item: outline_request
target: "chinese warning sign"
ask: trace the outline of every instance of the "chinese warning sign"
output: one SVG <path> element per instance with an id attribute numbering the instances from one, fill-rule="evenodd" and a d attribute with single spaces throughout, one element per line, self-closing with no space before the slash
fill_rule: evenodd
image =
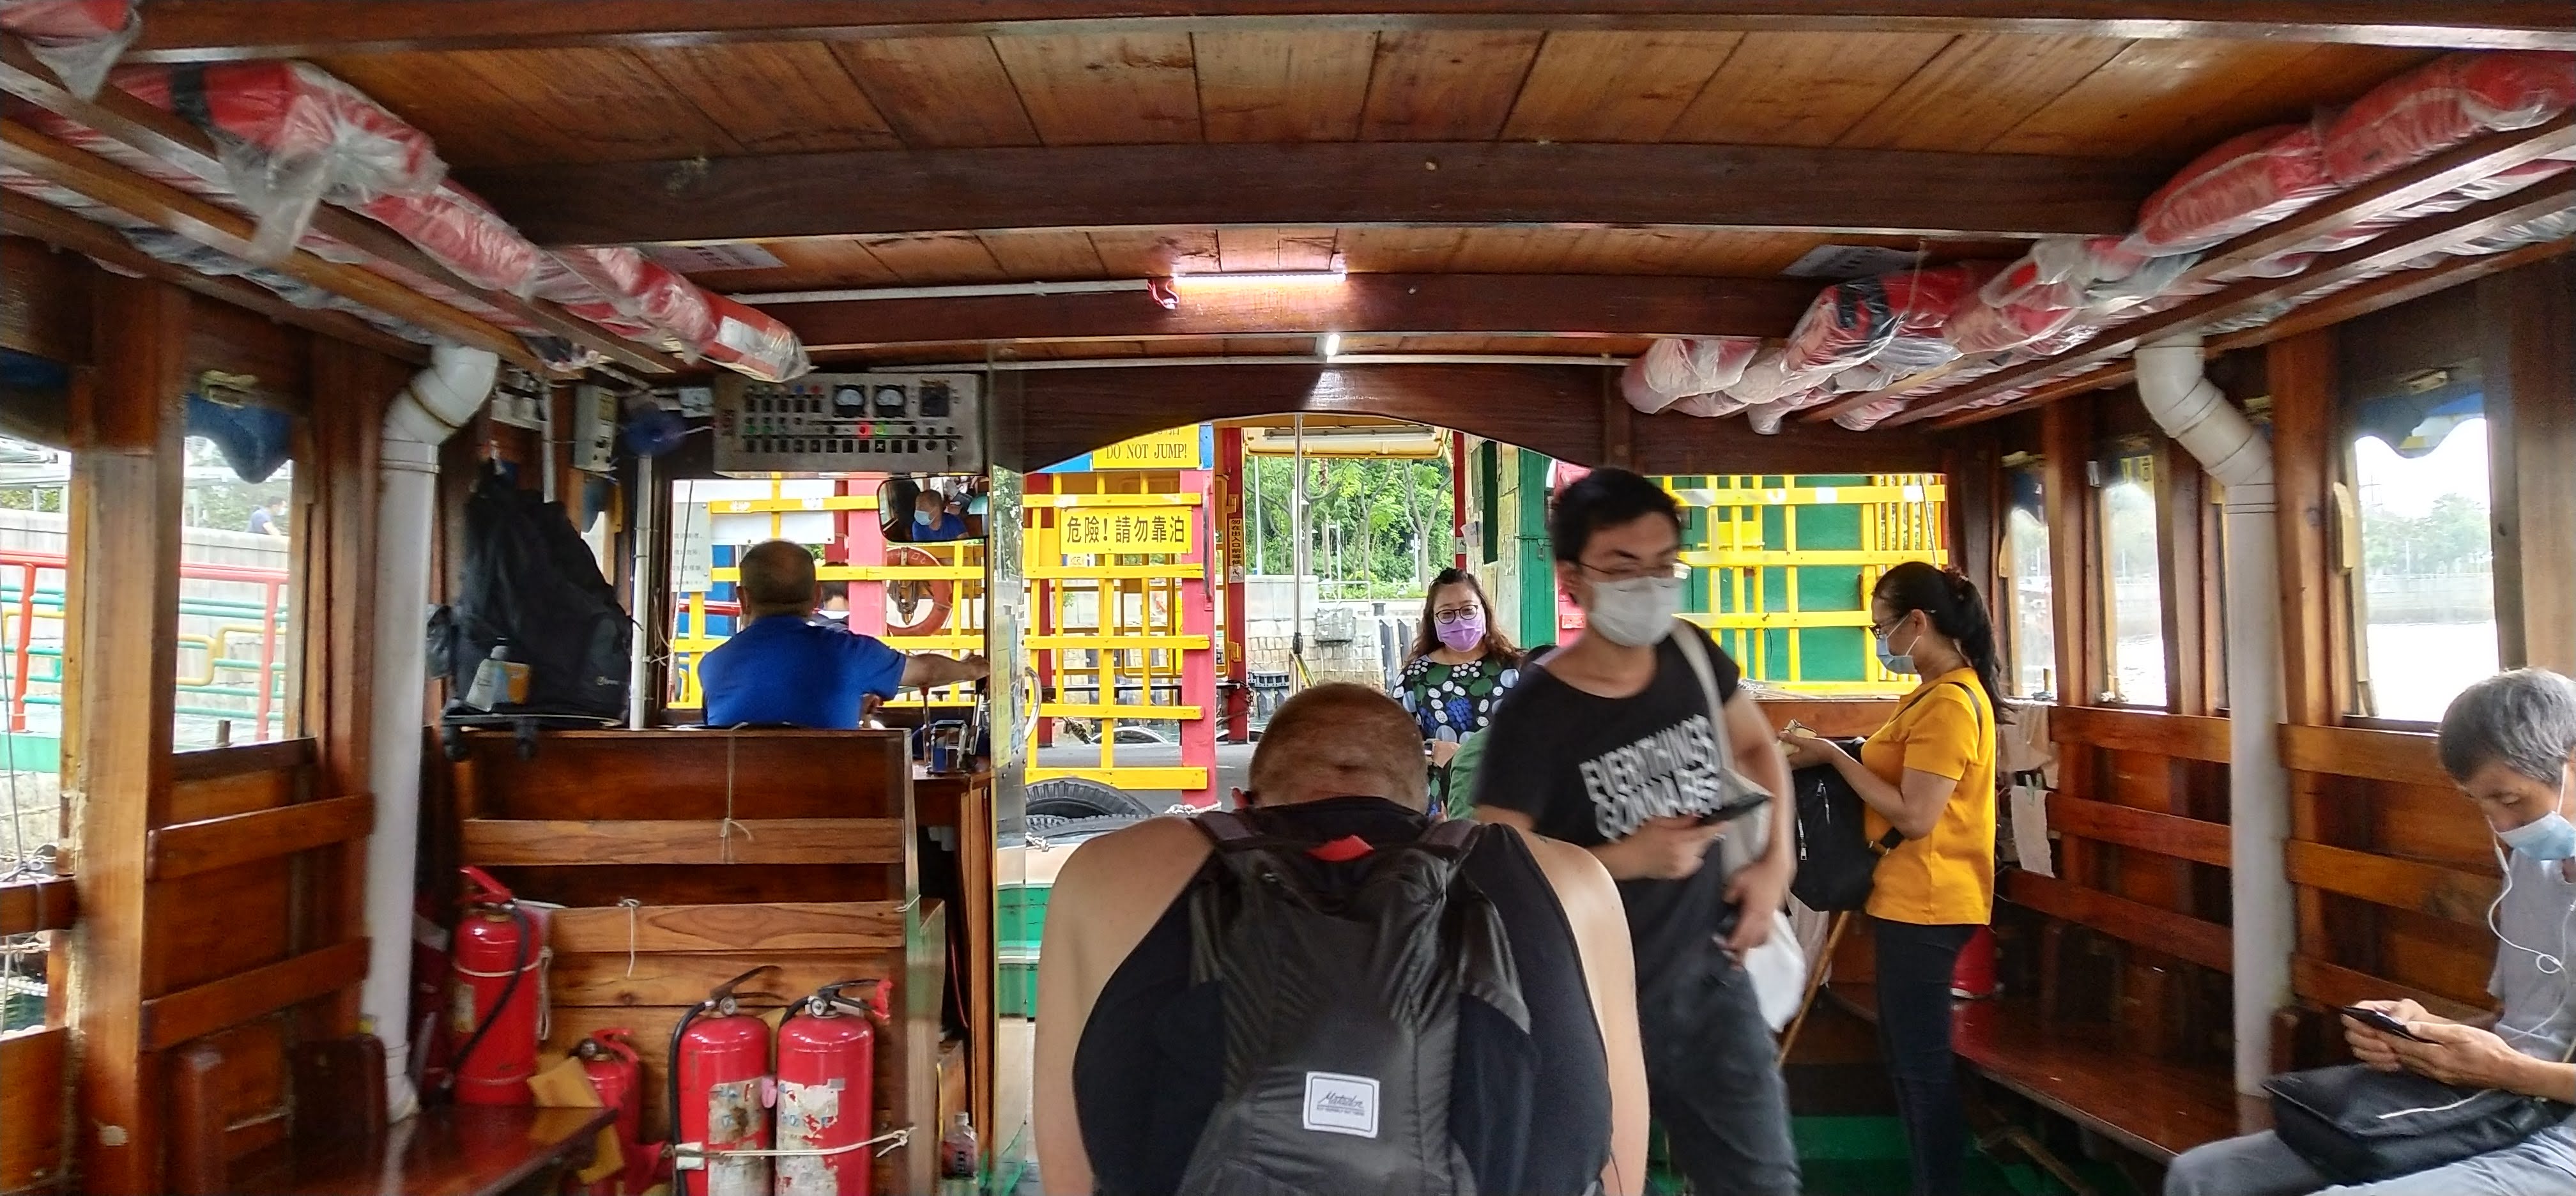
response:
<path id="1" fill-rule="evenodd" d="M 1129 553 L 1184 554 L 1193 551 L 1191 509 L 1071 508 L 1060 510 L 1059 537 L 1061 551 L 1068 554 Z"/>

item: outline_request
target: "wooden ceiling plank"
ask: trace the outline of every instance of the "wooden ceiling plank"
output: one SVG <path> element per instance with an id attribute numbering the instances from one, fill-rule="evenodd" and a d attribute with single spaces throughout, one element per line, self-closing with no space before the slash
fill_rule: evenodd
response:
<path id="1" fill-rule="evenodd" d="M 904 145 L 843 65 L 822 43 L 798 43 L 684 47 L 643 56 L 646 64 L 679 94 L 687 97 L 738 144 L 751 153 L 811 152 L 850 149 L 896 149 Z"/>
<path id="2" fill-rule="evenodd" d="M 1190 38 L 1187 32 L 1050 38 L 1000 38 L 992 43 L 1043 143 L 1055 146 L 1125 144 L 1192 143 L 1202 139 L 1197 80 Z M 1148 186 L 1154 179 L 1126 179 L 1129 185 Z"/>
<path id="3" fill-rule="evenodd" d="M 480 77 L 447 54 L 419 52 L 390 54 L 355 54 L 319 59 L 317 66 L 355 87 L 429 136 L 443 159 L 453 166 L 506 165 L 534 160 L 569 161 L 581 148 L 503 89 L 486 85 Z"/>
<path id="4" fill-rule="evenodd" d="M 979 238 L 967 232 L 860 238 L 858 242 L 904 285 L 933 285 L 1001 281 L 1009 276 Z"/>
<path id="5" fill-rule="evenodd" d="M 448 56 L 446 63 L 467 77 L 449 77 L 446 87 L 479 85 L 512 97 L 535 118 L 513 129 L 536 143 L 564 147 L 564 161 L 622 161 L 738 155 L 746 149 L 646 64 L 640 52 L 622 49 L 512 49 L 472 51 Z"/>
<path id="6" fill-rule="evenodd" d="M 213 139 L 185 120 L 114 88 L 102 89 L 94 101 L 73 95 L 13 37 L 0 37 L 0 89 L 111 137 L 136 150 L 201 178 L 225 178 Z M 327 204 L 313 212 L 312 229 L 409 273 L 439 283 L 622 364 L 653 373 L 675 373 L 679 363 L 666 354 L 637 345 L 547 303 L 477 288 L 386 227 Z"/>
<path id="7" fill-rule="evenodd" d="M 1362 139 L 1382 141 L 1488 140 L 1499 137 L 1546 34 L 1533 30 L 1485 30 L 1463 31 L 1389 30 L 1380 33 L 1360 133 Z"/>
<path id="8" fill-rule="evenodd" d="M 2118 54 L 2127 43 L 2104 38 L 1964 35 L 1943 49 L 1835 144 L 1851 147 L 1979 152 L 2018 122 L 2057 99 Z"/>
<path id="9" fill-rule="evenodd" d="M 1549 34 L 1514 103 L 1502 136 L 1508 140 L 1631 143 L 1656 143 L 1693 102 L 1740 42 L 1743 35 L 1731 33 L 1558 32 Z"/>
<path id="10" fill-rule="evenodd" d="M 614 5 L 473 0 L 157 0 L 129 60 L 207 61 L 517 45 L 656 46 L 726 41 L 857 40 L 1147 30 L 1202 32 L 1360 24 L 1446 31 L 1509 26 L 1526 28 L 2065 35 L 2337 42 L 2456 48 L 2576 48 L 2576 19 L 2561 0 L 2458 0 L 2398 7 L 2374 0 L 2270 0 L 2216 4 L 2201 0 L 1913 0 L 1862 4 L 1764 0 L 1679 4 L 1664 0 L 1599 0 L 1575 7 L 1551 0 L 1485 0 L 1475 3 L 1256 0 L 1213 13 L 1187 0 L 793 0 L 632 0 Z"/>
<path id="11" fill-rule="evenodd" d="M 1096 229 L 1088 234 L 1109 276 L 1134 278 L 1168 276 L 1181 273 L 1203 273 L 1221 270 L 1218 230 L 1212 228 Z"/>
<path id="12" fill-rule="evenodd" d="M 1666 133 L 1665 141 L 1716 144 L 1832 145 L 1950 43 L 1950 36 L 1934 34 L 1751 33 Z"/>
<path id="13" fill-rule="evenodd" d="M 2322 234 L 2378 218 L 2508 168 L 2576 149 L 2576 112 L 2530 128 L 2487 136 L 2432 157 L 2330 198 L 2210 250 L 2176 281 L 2177 287 L 2205 282 L 2306 245 Z M 1803 418 L 1818 422 L 1881 400 L 1914 394 L 1964 370 L 1992 359 L 1992 355 L 1972 355 L 1902 378 L 1879 390 L 1854 394 L 1807 412 Z"/>
<path id="14" fill-rule="evenodd" d="M 2198 126 L 2193 116 L 2236 90 L 2242 81 L 2276 79 L 2315 47 L 2294 43 L 2261 43 L 2195 39 L 2132 42 L 2097 69 L 1982 147 L 1987 152 L 2120 156 L 2140 152 L 2168 129 Z M 2192 144 L 2210 145 L 2245 126 L 2219 130 L 2197 129 Z"/>
<path id="15" fill-rule="evenodd" d="M 2139 345 L 2244 316 L 2266 306 L 2397 266 L 2433 251 L 2562 210 L 2576 200 L 2576 176 L 2561 176 L 2508 196 L 2413 222 L 2363 245 L 2319 257 L 2307 270 L 2290 278 L 2257 278 L 2110 330 L 2064 355 L 2011 367 L 1948 392 L 1889 421 L 1891 426 L 1937 418 L 1997 392 L 2053 381 L 2097 362 L 2127 355 Z"/>
<path id="16" fill-rule="evenodd" d="M 163 281 L 286 324 L 362 346 L 398 359 L 416 363 L 427 361 L 427 347 L 397 338 L 345 312 L 302 308 L 265 289 L 239 278 L 206 275 L 156 259 L 133 247 L 112 229 L 16 193 L 0 193 L 0 230 L 35 239 L 96 260 L 123 271 Z"/>
<path id="17" fill-rule="evenodd" d="M 1795 147 L 1366 142 L 854 152 L 647 163 L 565 164 L 459 172 L 461 179 L 542 244 L 614 244 L 1039 228 L 1341 227 L 1376 224 L 1740 227 L 1939 237 L 2102 235 L 2128 232 L 2138 202 L 2160 178 L 2135 164 L 2115 160 Z"/>
<path id="18" fill-rule="evenodd" d="M 1108 272 L 1089 234 L 1075 230 L 1041 230 L 984 234 L 979 238 L 1008 277 L 1041 280 L 1076 280 L 1106 277 Z"/>
<path id="19" fill-rule="evenodd" d="M 875 39 L 833 43 L 831 48 L 902 141 L 913 149 L 968 148 L 1038 145 L 1040 141 L 1018 94 L 989 41 L 979 36 Z"/>
<path id="20" fill-rule="evenodd" d="M 2530 245 L 2502 254 L 2454 258 L 2425 269 L 2408 271 L 2369 281 L 2313 303 L 2306 304 L 2269 323 L 2210 339 L 2205 349 L 2209 356 L 2259 346 L 2357 318 L 2482 278 L 2567 254 L 2576 243 L 2563 240 Z M 1946 431 L 2006 417 L 2091 390 L 2124 384 L 2134 374 L 2123 367 L 2114 367 L 2041 389 L 2009 404 L 1956 412 L 1931 424 L 1935 431 Z"/>
<path id="21" fill-rule="evenodd" d="M 1353 274 L 1338 286 L 1188 288 L 1180 294 L 1178 306 L 1167 310 L 1141 292 L 859 300 L 775 305 L 771 310 L 816 351 L 922 342 L 1313 335 L 1331 332 L 1401 335 L 1785 335 L 1812 296 L 1812 283 L 1793 279 L 1670 278 L 1593 275 Z"/>
<path id="22" fill-rule="evenodd" d="M 1367 30 L 1318 33 L 1260 32 L 1198 34 L 1191 38 L 1205 139 L 1214 142 L 1344 141 L 1357 139 L 1377 50 L 1378 33 Z"/>
<path id="23" fill-rule="evenodd" d="M 0 162 L 217 250 L 246 259 L 255 230 L 251 219 L 54 140 L 14 120 L 0 120 Z M 544 366 L 518 337 L 481 319 L 432 300 L 357 266 L 331 262 L 297 249 L 274 267 L 277 271 L 466 344 L 489 349 L 514 362 L 540 370 Z"/>

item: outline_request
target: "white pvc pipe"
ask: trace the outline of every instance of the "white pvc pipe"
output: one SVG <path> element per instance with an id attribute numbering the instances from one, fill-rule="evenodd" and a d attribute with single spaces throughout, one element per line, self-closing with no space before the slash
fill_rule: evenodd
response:
<path id="1" fill-rule="evenodd" d="M 2271 1069 L 2272 1014 L 2292 1001 L 2290 962 L 2296 946 L 2294 903 L 2283 856 L 2289 829 L 2288 779 L 2276 739 L 2285 716 L 2280 641 L 2280 585 L 2273 459 L 2263 433 L 2203 376 L 2200 338 L 2178 337 L 2137 349 L 2137 385 L 2144 404 L 2169 437 L 2183 445 L 2224 488 L 2227 679 L 2230 714 L 2230 816 L 2235 1080 L 2238 1092 L 2257 1096 Z"/>
<path id="2" fill-rule="evenodd" d="M 417 1109 L 417 1096 L 409 1083 L 411 968 L 426 665 L 422 646 L 430 589 L 428 548 L 435 516 L 439 446 L 478 409 L 494 383 L 499 358 L 489 351 L 442 344 L 432 350 L 432 361 L 394 401 L 386 413 L 381 446 L 369 780 L 376 808 L 366 856 L 365 923 L 370 941 L 370 966 L 362 992 L 362 1025 L 385 1043 L 389 1115 L 399 1120 Z"/>

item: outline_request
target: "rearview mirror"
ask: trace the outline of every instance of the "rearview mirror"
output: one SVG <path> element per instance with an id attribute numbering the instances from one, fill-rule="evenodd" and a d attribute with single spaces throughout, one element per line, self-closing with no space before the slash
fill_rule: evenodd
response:
<path id="1" fill-rule="evenodd" d="M 878 512 L 880 527 L 887 542 L 923 544 L 980 541 L 986 536 L 986 476 L 978 475 L 901 475 L 888 478 L 878 488 Z"/>

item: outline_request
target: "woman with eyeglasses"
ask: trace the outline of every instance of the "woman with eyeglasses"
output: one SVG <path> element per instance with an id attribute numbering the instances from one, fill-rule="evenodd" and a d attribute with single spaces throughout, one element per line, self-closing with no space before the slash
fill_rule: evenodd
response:
<path id="1" fill-rule="evenodd" d="M 1490 620 L 1488 603 L 1475 577 L 1462 569 L 1442 569 L 1429 588 L 1414 645 L 1396 686 L 1396 697 L 1421 728 L 1435 774 L 1449 765 L 1463 740 L 1486 726 L 1498 701 L 1517 680 L 1523 655 Z"/>
<path id="2" fill-rule="evenodd" d="M 1943 1196 L 1960 1191 L 1968 1135 L 1956 1089 L 1952 1039 L 1951 979 L 1959 954 L 1976 930 L 1990 921 L 1995 874 L 1998 653 L 1985 600 L 1967 576 L 1918 561 L 1889 568 L 1872 590 L 1871 614 L 1878 658 L 1891 673 L 1921 678 L 1888 723 L 1863 743 L 1857 759 L 1829 740 L 1793 730 L 1781 738 L 1793 766 L 1831 765 L 1868 806 L 1865 833 L 1882 842 L 1891 827 L 1902 839 L 1877 862 L 1866 910 L 1874 936 L 1881 1042 L 1911 1148 L 1914 1196 Z"/>

